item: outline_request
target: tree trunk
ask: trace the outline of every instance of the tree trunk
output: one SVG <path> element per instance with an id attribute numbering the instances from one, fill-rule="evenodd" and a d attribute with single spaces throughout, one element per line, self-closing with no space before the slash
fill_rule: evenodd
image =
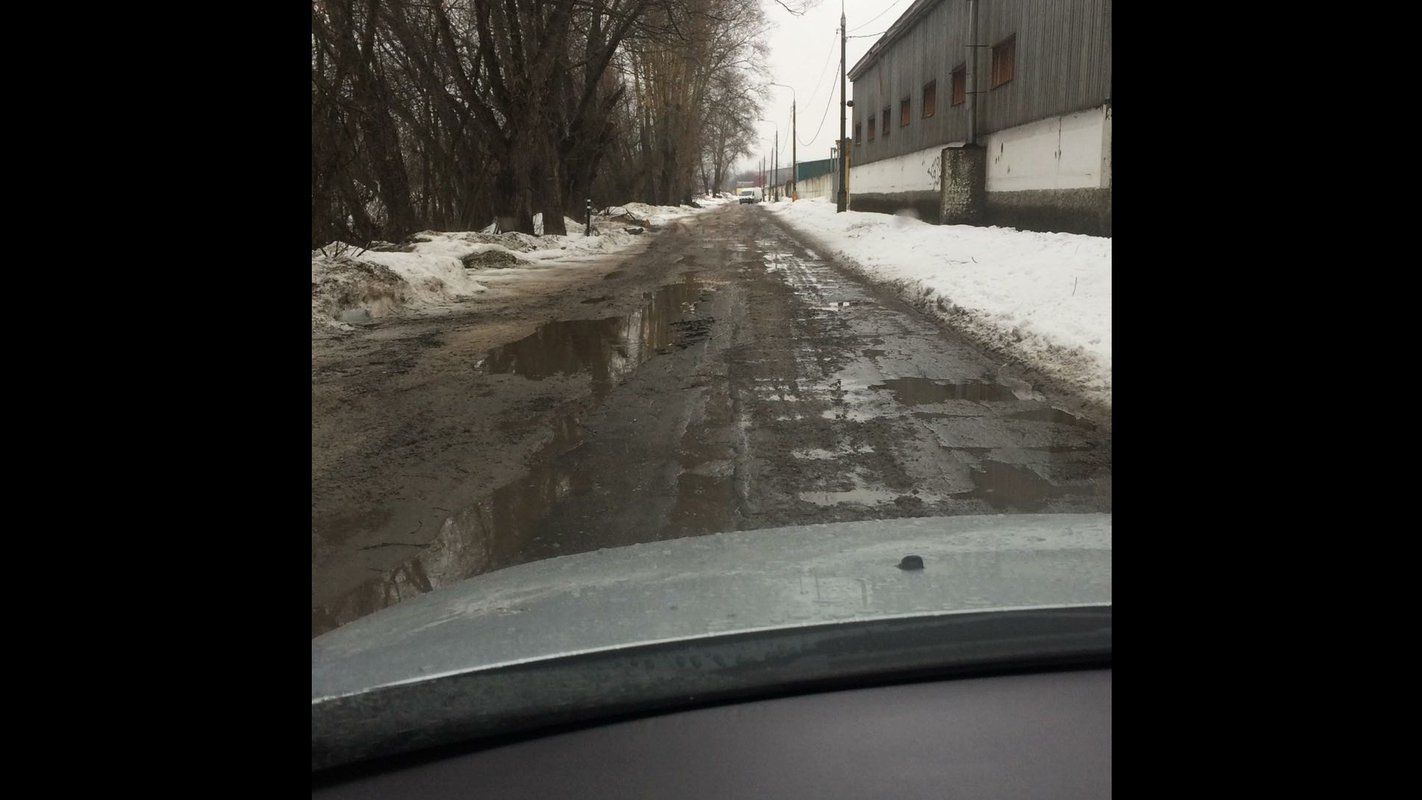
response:
<path id="1" fill-rule="evenodd" d="M 552 147 L 548 147 L 542 155 L 542 162 L 539 168 L 539 174 L 541 178 L 541 201 L 540 206 L 543 216 L 543 235 L 566 235 L 564 216 L 563 190 L 559 160 Z"/>
<path id="2" fill-rule="evenodd" d="M 498 230 L 502 232 L 513 231 L 533 234 L 532 196 L 527 153 L 521 148 L 515 148 L 511 159 L 502 166 L 495 187 L 494 200 Z"/>

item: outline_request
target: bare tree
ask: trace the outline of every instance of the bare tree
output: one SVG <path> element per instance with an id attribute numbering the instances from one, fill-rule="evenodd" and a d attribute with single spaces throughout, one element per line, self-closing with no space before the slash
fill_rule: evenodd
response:
<path id="1" fill-rule="evenodd" d="M 397 239 L 423 227 L 469 229 L 495 219 L 503 229 L 532 232 L 534 212 L 543 213 L 545 233 L 563 233 L 565 210 L 596 194 L 613 201 L 637 197 L 654 202 L 685 202 L 700 184 L 703 190 L 722 183 L 727 164 L 748 147 L 750 123 L 762 98 L 753 90 L 763 58 L 764 16 L 756 0 L 312 0 L 312 241 Z"/>
<path id="2" fill-rule="evenodd" d="M 735 100 L 746 92 L 730 76 L 754 73 L 763 69 L 765 20 L 758 3 L 747 0 L 668 0 L 650 11 L 638 34 L 627 42 L 625 64 L 632 83 L 631 111 L 636 130 L 636 148 L 644 165 L 638 195 L 651 204 L 687 202 L 693 194 L 708 138 L 717 139 L 716 129 L 726 127 L 725 116 L 748 121 L 754 111 Z"/>

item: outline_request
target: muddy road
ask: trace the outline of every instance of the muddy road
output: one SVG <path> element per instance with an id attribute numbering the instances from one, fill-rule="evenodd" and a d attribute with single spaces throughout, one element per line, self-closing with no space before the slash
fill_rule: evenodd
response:
<path id="1" fill-rule="evenodd" d="M 730 206 L 670 225 L 630 257 L 590 258 L 567 267 L 481 271 L 492 291 L 458 312 L 380 323 L 344 337 L 313 337 L 312 636 L 461 578 L 528 561 L 609 547 L 719 531 L 862 519 L 953 514 L 1110 511 L 1111 507 L 1110 419 L 930 320 L 889 294 L 844 273 L 756 207 Z"/>

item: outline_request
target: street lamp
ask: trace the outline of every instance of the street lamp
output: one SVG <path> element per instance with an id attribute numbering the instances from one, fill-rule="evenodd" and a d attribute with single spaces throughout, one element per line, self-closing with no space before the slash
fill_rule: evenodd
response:
<path id="1" fill-rule="evenodd" d="M 797 163 L 797 100 L 794 88 L 784 84 L 769 81 L 769 85 L 779 86 L 790 89 L 792 93 L 792 163 L 791 194 L 792 200 L 798 200 L 797 182 L 798 174 Z"/>

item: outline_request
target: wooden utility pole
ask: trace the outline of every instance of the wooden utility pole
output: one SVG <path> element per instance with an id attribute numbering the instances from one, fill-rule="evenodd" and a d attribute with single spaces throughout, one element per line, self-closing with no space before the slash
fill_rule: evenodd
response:
<path id="1" fill-rule="evenodd" d="M 840 150 L 839 156 L 840 166 L 840 176 L 839 189 L 837 197 L 837 212 L 845 212 L 848 207 L 848 152 L 845 146 L 847 97 L 846 92 L 847 83 L 846 74 L 847 67 L 846 60 L 846 20 L 842 7 L 841 24 L 841 95 Z"/>
<path id="2" fill-rule="evenodd" d="M 783 83 L 770 82 L 770 85 L 779 86 L 790 89 L 792 93 L 792 173 L 790 181 L 790 196 L 792 200 L 798 200 L 798 188 L 797 181 L 798 177 L 797 144 L 797 99 L 794 87 Z"/>

